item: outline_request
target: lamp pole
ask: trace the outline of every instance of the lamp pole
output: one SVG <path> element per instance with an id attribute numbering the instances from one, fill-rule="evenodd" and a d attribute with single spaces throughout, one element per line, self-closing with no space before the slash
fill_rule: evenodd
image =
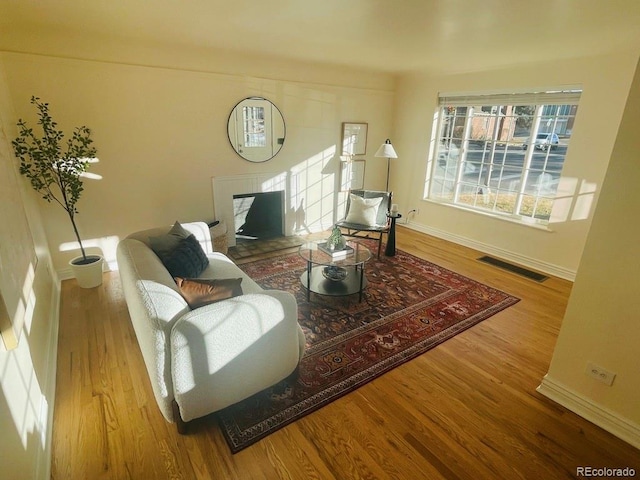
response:
<path id="1" fill-rule="evenodd" d="M 389 185 L 390 169 L 390 157 L 387 157 L 387 165 L 388 163 L 387 174 L 386 190 L 388 193 L 389 189 Z"/>

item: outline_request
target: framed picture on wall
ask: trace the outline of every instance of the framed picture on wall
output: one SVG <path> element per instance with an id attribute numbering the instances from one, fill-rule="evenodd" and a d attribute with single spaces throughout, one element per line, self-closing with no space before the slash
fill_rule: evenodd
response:
<path id="1" fill-rule="evenodd" d="M 364 155 L 366 152 L 366 148 L 368 125 L 367 123 L 350 123 L 346 122 L 342 124 L 342 146 L 341 155 L 346 156 Z"/>

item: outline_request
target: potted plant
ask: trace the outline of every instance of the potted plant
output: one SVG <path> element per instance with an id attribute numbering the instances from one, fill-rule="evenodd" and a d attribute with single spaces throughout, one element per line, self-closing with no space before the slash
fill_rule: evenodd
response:
<path id="1" fill-rule="evenodd" d="M 99 255 L 87 255 L 81 240 L 75 220 L 75 216 L 78 212 L 76 205 L 83 190 L 82 176 L 88 169 L 90 164 L 96 161 L 96 149 L 92 146 L 91 131 L 85 126 L 75 128 L 71 137 L 64 141 L 64 135 L 50 115 L 48 103 L 41 102 L 38 97 L 33 96 L 30 101 L 38 110 L 38 123 L 41 127 L 44 136 L 38 137 L 22 118 L 18 121 L 19 135 L 12 143 L 16 157 L 20 160 L 20 173 L 29 179 L 32 187 L 48 202 L 55 202 L 65 210 L 70 220 L 82 255 L 71 260 L 70 265 L 81 288 L 91 288 L 100 285 L 102 281 L 102 268 L 103 258 Z"/>

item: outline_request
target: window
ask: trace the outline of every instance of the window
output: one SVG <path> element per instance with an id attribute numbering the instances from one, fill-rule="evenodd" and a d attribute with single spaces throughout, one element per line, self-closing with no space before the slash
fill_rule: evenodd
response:
<path id="1" fill-rule="evenodd" d="M 244 142 L 244 147 L 266 147 L 265 118 L 264 107 L 254 106 L 243 106 Z"/>
<path id="2" fill-rule="evenodd" d="M 435 145 L 432 166 L 429 170 L 425 195 L 432 200 L 507 217 L 526 223 L 547 224 L 549 219 L 570 140 L 581 91 L 577 90 L 566 91 L 476 96 L 440 96 L 434 141 Z"/>

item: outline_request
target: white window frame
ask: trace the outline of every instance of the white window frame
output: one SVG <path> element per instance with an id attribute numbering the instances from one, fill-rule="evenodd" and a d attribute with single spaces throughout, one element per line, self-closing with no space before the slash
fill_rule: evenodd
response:
<path id="1" fill-rule="evenodd" d="M 471 136 L 470 129 L 475 107 L 486 106 L 500 107 L 491 110 L 489 117 L 494 119 L 495 128 L 487 142 L 492 145 L 485 162 L 484 152 L 481 165 L 493 171 L 494 166 L 501 166 L 496 161 L 496 144 L 499 143 L 498 126 L 501 109 L 507 110 L 511 106 L 514 112 L 516 106 L 536 106 L 532 117 L 533 123 L 529 131 L 530 144 L 539 132 L 541 118 L 548 118 L 543 114 L 547 105 L 565 105 L 578 106 L 581 93 L 579 86 L 572 89 L 538 92 L 483 94 L 440 94 L 438 98 L 438 109 L 434 119 L 430 160 L 425 186 L 424 196 L 426 200 L 467 209 L 484 214 L 508 219 L 519 223 L 546 226 L 549 222 L 548 218 L 535 218 L 538 202 L 542 200 L 553 203 L 557 193 L 542 195 L 527 191 L 528 176 L 532 170 L 532 162 L 536 148 L 531 144 L 524 154 L 517 192 L 511 191 L 516 197 L 512 213 L 497 210 L 498 202 L 496 197 L 492 208 L 482 205 L 478 205 L 477 198 L 473 204 L 461 201 L 462 189 L 471 185 L 473 188 L 480 187 L 479 183 L 474 185 L 464 181 L 463 177 L 468 166 L 467 157 Z M 447 178 L 448 163 L 442 177 L 442 171 L 438 172 L 441 145 L 444 139 L 452 143 L 455 124 L 449 126 L 448 136 L 444 130 L 445 108 L 460 107 L 467 107 L 462 136 L 458 139 L 460 144 L 455 157 L 455 175 L 451 178 Z M 533 215 L 520 214 L 524 197 L 534 198 Z M 544 130 L 555 133 L 559 118 L 572 117 L 559 110 L 553 117 L 552 127 L 547 126 Z M 535 171 L 541 176 L 547 172 L 550 148 L 547 148 L 542 170 L 538 167 Z M 505 165 L 503 162 L 498 181 L 498 191 L 507 192 L 500 189 Z M 441 186 L 440 192 L 434 192 L 436 179 Z M 450 161 L 449 147 L 446 154 L 448 162 Z M 453 188 L 446 188 L 453 183 Z"/>

